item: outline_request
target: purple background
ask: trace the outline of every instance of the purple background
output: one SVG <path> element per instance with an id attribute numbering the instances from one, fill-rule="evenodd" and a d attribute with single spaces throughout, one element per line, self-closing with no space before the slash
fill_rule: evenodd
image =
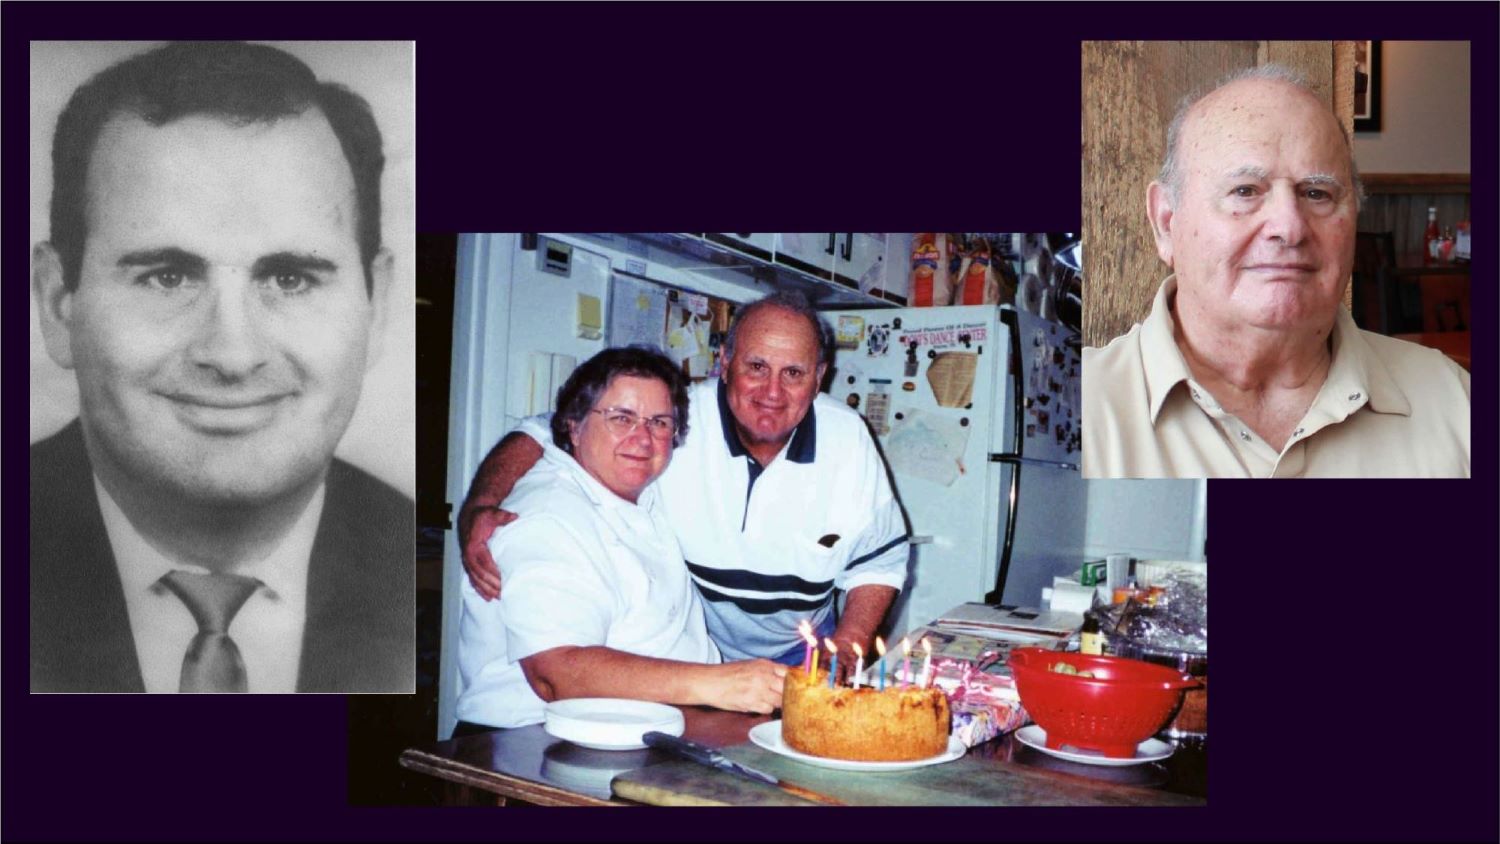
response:
<path id="1" fill-rule="evenodd" d="M 867 229 L 1078 230 L 1080 40 L 1143 38 L 1472 39 L 1474 278 L 1473 481 L 1210 483 L 1216 617 L 1214 740 L 1209 806 L 1198 810 L 865 810 L 790 818 L 774 811 L 624 812 L 349 808 L 346 804 L 346 705 L 343 696 L 228 698 L 27 695 L 27 601 L 22 416 L 6 416 L 3 754 L 5 839 L 546 839 L 679 840 L 806 839 L 1453 840 L 1497 837 L 1497 546 L 1495 370 L 1496 4 L 1176 4 L 1153 7 L 844 4 L 824 5 L 483 6 L 464 4 L 58 6 L 4 5 L 4 266 L 12 284 L 5 335 L 8 396 L 19 404 L 26 347 L 20 299 L 28 270 L 23 214 L 27 39 L 207 37 L 409 39 L 417 40 L 419 230 L 809 230 L 833 223 Z M 907 103 L 911 120 L 891 120 L 892 103 Z"/>

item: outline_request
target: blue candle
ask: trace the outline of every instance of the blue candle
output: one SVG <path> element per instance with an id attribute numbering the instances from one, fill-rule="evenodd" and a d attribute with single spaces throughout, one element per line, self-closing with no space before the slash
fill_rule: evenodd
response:
<path id="1" fill-rule="evenodd" d="M 837 671 L 837 657 L 836 642 L 830 638 L 826 638 L 825 643 L 831 653 L 829 675 L 829 689 L 834 688 Z"/>
<path id="2" fill-rule="evenodd" d="M 878 635 L 875 640 L 879 656 L 879 666 L 878 670 L 879 680 L 879 691 L 883 691 L 885 686 L 886 666 L 885 658 L 886 650 L 885 644 Z"/>
<path id="3" fill-rule="evenodd" d="M 812 659 L 816 644 L 816 638 L 812 635 L 811 627 L 805 618 L 799 625 L 799 630 L 803 637 L 806 644 L 805 655 L 803 666 L 804 672 L 810 675 L 815 672 L 815 668 L 812 668 Z"/>

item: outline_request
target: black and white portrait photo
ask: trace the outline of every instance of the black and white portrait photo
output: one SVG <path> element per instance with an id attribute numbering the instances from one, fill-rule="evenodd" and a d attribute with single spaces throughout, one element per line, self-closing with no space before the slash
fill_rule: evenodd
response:
<path id="1" fill-rule="evenodd" d="M 412 692 L 414 688 L 414 55 L 412 42 L 193 42 L 31 42 L 30 677 L 31 692 Z"/>

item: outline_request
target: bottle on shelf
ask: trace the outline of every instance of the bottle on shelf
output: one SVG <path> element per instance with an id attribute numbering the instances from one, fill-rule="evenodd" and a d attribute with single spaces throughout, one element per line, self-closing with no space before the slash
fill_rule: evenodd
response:
<path id="1" fill-rule="evenodd" d="M 1423 242 L 1423 265 L 1430 265 L 1436 262 L 1441 241 L 1441 237 L 1436 218 L 1436 206 L 1429 206 L 1427 222 Z"/>
<path id="2" fill-rule="evenodd" d="M 1125 585 L 1116 588 L 1112 590 L 1112 603 L 1117 604 L 1123 604 L 1129 601 L 1131 598 L 1140 596 L 1144 593 L 1138 586 L 1134 576 L 1130 576 Z"/>
<path id="3" fill-rule="evenodd" d="M 1098 618 L 1093 612 L 1085 613 L 1079 637 L 1080 645 L 1079 649 L 1081 653 L 1089 655 L 1103 655 L 1104 638 Z"/>

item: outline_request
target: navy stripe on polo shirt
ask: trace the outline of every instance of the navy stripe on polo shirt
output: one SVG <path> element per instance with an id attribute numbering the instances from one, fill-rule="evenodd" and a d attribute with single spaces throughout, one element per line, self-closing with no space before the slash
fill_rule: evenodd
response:
<path id="1" fill-rule="evenodd" d="M 854 568 L 864 563 L 876 558 L 900 544 L 909 541 L 909 534 L 901 534 L 878 548 L 859 557 L 851 561 L 845 568 L 846 571 Z"/>
<path id="2" fill-rule="evenodd" d="M 767 575 L 745 570 L 728 570 L 705 567 L 687 561 L 688 570 L 701 582 L 725 588 L 769 592 L 798 592 L 809 595 L 821 595 L 833 588 L 834 580 L 814 582 L 792 575 Z"/>
<path id="3" fill-rule="evenodd" d="M 823 597 L 812 599 L 779 598 L 769 599 L 761 599 L 725 594 L 709 588 L 698 582 L 697 584 L 700 595 L 704 600 L 718 604 L 731 604 L 744 613 L 756 615 L 769 615 L 784 611 L 807 612 L 823 608 L 828 602 L 831 591 Z"/>

